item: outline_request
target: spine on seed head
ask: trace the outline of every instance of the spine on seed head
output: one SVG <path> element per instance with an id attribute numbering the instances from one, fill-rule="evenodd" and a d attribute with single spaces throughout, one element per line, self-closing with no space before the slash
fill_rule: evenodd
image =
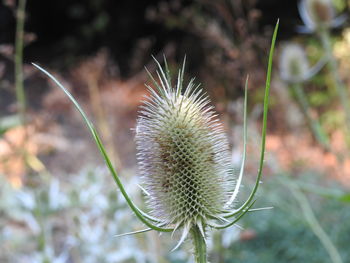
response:
<path id="1" fill-rule="evenodd" d="M 199 86 L 195 86 L 192 79 L 185 88 L 182 84 L 183 68 L 179 73 L 176 86 L 172 85 L 170 77 L 159 67 L 159 83 L 154 81 L 155 89 L 148 86 L 150 94 L 141 108 L 137 123 L 136 131 L 137 157 L 144 188 L 148 193 L 148 205 L 155 217 L 161 219 L 162 223 L 178 227 L 196 225 L 201 229 L 207 219 L 214 218 L 219 215 L 229 196 L 234 183 L 230 174 L 230 157 L 227 139 L 207 96 L 203 93 Z"/>

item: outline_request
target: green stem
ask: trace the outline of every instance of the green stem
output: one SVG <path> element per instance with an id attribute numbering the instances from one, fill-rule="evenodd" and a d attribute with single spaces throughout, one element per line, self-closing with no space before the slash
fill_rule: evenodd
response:
<path id="1" fill-rule="evenodd" d="M 213 251 L 215 251 L 215 260 L 213 257 L 213 262 L 224 262 L 224 255 L 225 249 L 222 244 L 222 232 L 220 231 L 216 231 L 213 235 L 213 242 L 214 248 L 213 246 Z"/>
<path id="2" fill-rule="evenodd" d="M 194 251 L 195 263 L 207 263 L 206 244 L 204 239 L 200 231 L 197 226 L 193 226 L 191 230 L 192 237 L 194 246 Z"/>
<path id="3" fill-rule="evenodd" d="M 24 35 L 24 30 L 25 10 L 26 0 L 19 0 L 17 11 L 16 37 L 15 42 L 15 83 L 16 95 L 18 106 L 20 117 L 23 125 L 25 121 L 25 113 L 26 105 L 24 88 L 23 83 L 23 57 Z"/>
<path id="4" fill-rule="evenodd" d="M 340 255 L 338 251 L 327 234 L 322 227 L 318 221 L 312 209 L 308 200 L 304 194 L 300 190 L 298 186 L 294 183 L 290 183 L 289 185 L 293 195 L 298 202 L 308 223 L 310 227 L 314 233 L 319 239 L 322 244 L 329 255 L 332 262 L 335 263 L 343 263 Z"/>
<path id="5" fill-rule="evenodd" d="M 348 93 L 344 84 L 339 75 L 338 70 L 338 65 L 336 60 L 334 56 L 333 55 L 333 51 L 332 47 L 330 34 L 328 29 L 320 29 L 319 33 L 323 47 L 328 58 L 328 66 L 333 78 L 335 82 L 336 90 L 337 92 L 346 116 L 346 125 L 349 132 L 350 130 L 350 106 L 349 102 Z"/>
<path id="6" fill-rule="evenodd" d="M 294 83 L 292 86 L 298 101 L 305 115 L 311 129 L 316 139 L 325 149 L 329 151 L 330 149 L 329 139 L 328 138 L 318 120 L 312 117 L 310 110 L 310 106 L 306 98 L 306 95 L 303 90 L 300 83 Z"/>

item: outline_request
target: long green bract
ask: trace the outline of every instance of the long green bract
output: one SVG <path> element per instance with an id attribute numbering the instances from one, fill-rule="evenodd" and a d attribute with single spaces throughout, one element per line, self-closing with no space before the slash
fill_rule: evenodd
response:
<path id="1" fill-rule="evenodd" d="M 264 100 L 262 135 L 260 161 L 258 173 L 254 187 L 250 195 L 244 204 L 238 209 L 233 212 L 224 216 L 227 218 L 231 217 L 243 211 L 246 207 L 250 205 L 257 191 L 261 179 L 264 160 L 265 152 L 266 135 L 267 123 L 267 118 L 269 103 L 269 95 L 271 78 L 272 66 L 273 56 L 277 35 L 279 24 L 279 20 L 278 20 L 275 27 L 272 39 L 271 44 L 268 62 L 268 67 L 266 81 Z"/>
<path id="2" fill-rule="evenodd" d="M 248 86 L 249 76 L 247 76 L 245 84 L 244 103 L 244 115 L 243 120 L 244 118 L 243 129 L 243 147 L 242 160 L 241 164 L 240 171 L 237 181 L 234 191 L 226 205 L 228 207 L 231 205 L 236 198 L 238 194 L 241 184 L 244 172 L 246 158 L 247 134 L 247 94 Z"/>
<path id="3" fill-rule="evenodd" d="M 213 224 L 212 226 L 213 228 L 218 229 L 224 229 L 229 227 L 237 223 L 245 214 L 249 212 L 250 208 L 255 204 L 256 200 L 255 200 L 249 204 L 246 210 L 242 210 L 242 213 L 237 216 L 233 221 L 226 224 L 214 226 Z"/>
<path id="4" fill-rule="evenodd" d="M 115 182 L 120 190 L 127 203 L 132 210 L 135 214 L 145 225 L 154 230 L 162 232 L 170 232 L 174 230 L 171 228 L 165 228 L 159 227 L 147 221 L 140 209 L 134 204 L 130 198 L 125 190 L 123 185 L 116 171 L 113 166 L 111 161 L 99 136 L 91 121 L 90 121 L 85 113 L 79 104 L 70 92 L 52 75 L 47 71 L 41 67 L 33 63 L 32 64 L 56 83 L 63 91 L 68 97 L 74 105 L 81 115 L 93 137 L 96 144 L 101 154 L 105 161 L 105 162 L 111 173 Z"/>

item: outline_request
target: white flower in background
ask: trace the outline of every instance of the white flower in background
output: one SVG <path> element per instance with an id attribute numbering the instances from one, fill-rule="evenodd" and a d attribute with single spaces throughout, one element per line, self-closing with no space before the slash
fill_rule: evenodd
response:
<path id="1" fill-rule="evenodd" d="M 302 33 L 311 33 L 315 31 L 319 30 L 323 28 L 327 28 L 338 27 L 344 23 L 348 16 L 344 15 L 336 16 L 336 11 L 333 5 L 332 0 L 301 0 L 298 5 L 299 13 L 304 23 L 304 26 L 299 26 L 298 31 Z"/>
<path id="2" fill-rule="evenodd" d="M 60 190 L 60 186 L 59 182 L 60 181 L 55 178 L 53 178 L 50 183 L 48 195 L 49 195 L 49 208 L 52 210 L 57 210 L 61 209 L 65 207 L 69 204 L 69 201 L 65 193 L 64 193 Z"/>
<path id="3" fill-rule="evenodd" d="M 28 210 L 35 210 L 33 209 L 37 206 L 35 198 L 34 193 L 27 191 L 18 191 L 17 195 L 16 196 L 19 202 L 22 207 Z"/>
<path id="4" fill-rule="evenodd" d="M 288 43 L 283 46 L 282 49 L 279 60 L 279 65 L 280 75 L 282 79 L 287 82 L 294 83 L 303 82 L 309 79 L 315 75 L 326 63 L 326 59 L 321 59 L 314 67 L 310 67 L 305 51 L 300 45 L 293 43 Z"/>
<path id="5" fill-rule="evenodd" d="M 44 250 L 45 251 L 36 251 L 27 255 L 21 255 L 14 257 L 14 262 L 21 263 L 29 263 L 27 262 L 34 263 L 48 263 L 46 262 L 55 263 L 65 263 L 69 262 L 69 256 L 67 252 L 66 251 L 62 252 L 59 256 L 55 255 L 54 248 L 46 246 Z"/>
<path id="6" fill-rule="evenodd" d="M 105 169 L 96 169 L 84 170 L 80 174 L 72 176 L 69 184 L 63 186 L 57 178 L 52 178 L 36 188 L 24 186 L 20 189 L 15 189 L 5 181 L 0 180 L 0 214 L 2 212 L 0 232 L 1 247 L 9 247 L 6 251 L 0 249 L 1 259 L 5 262 L 28 263 L 41 263 L 49 261 L 55 263 L 65 263 L 70 262 L 71 250 L 85 262 L 90 263 L 100 262 L 109 263 L 130 261 L 140 263 L 150 262 L 150 257 L 134 238 L 127 238 L 121 242 L 116 242 L 115 234 L 131 227 L 135 219 L 125 205 L 119 198 L 108 201 L 111 193 L 116 193 L 113 187 Z M 88 196 L 83 197 L 83 203 L 72 201 L 78 196 L 69 194 L 76 190 L 76 185 L 79 181 L 83 190 L 77 192 L 89 192 Z M 42 252 L 37 250 L 37 244 L 42 238 L 41 233 L 45 235 L 45 248 Z M 133 185 L 132 188 L 138 189 L 134 179 L 126 186 L 129 190 L 129 184 Z M 66 217 L 67 213 L 71 217 L 78 216 L 72 221 Z M 111 212 L 110 216 L 105 215 L 107 210 Z M 57 227 L 65 230 L 57 232 Z M 114 223 L 123 221 L 122 225 Z M 60 247 L 53 251 L 53 247 Z M 61 208 L 65 209 L 63 214 Z M 40 220 L 39 216 L 44 216 Z"/>

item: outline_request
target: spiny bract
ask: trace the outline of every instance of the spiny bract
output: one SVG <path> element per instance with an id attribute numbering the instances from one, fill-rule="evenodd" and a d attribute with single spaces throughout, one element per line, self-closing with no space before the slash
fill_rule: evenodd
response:
<path id="1" fill-rule="evenodd" d="M 209 220 L 218 218 L 230 196 L 230 189 L 233 189 L 234 183 L 232 179 L 228 142 L 215 114 L 209 100 L 199 87 L 194 85 L 193 78 L 185 88 L 182 87 L 183 77 L 183 67 L 179 74 L 176 87 L 172 86 L 170 77 L 159 65 L 160 75 L 157 71 L 160 83 L 154 81 L 157 91 L 148 86 L 150 94 L 142 107 L 137 121 L 136 134 L 136 139 L 139 167 L 145 189 L 148 194 L 148 204 L 154 216 L 162 220 L 162 225 L 171 225 L 176 228 L 183 226 L 188 229 L 195 224 L 201 229 Z"/>

